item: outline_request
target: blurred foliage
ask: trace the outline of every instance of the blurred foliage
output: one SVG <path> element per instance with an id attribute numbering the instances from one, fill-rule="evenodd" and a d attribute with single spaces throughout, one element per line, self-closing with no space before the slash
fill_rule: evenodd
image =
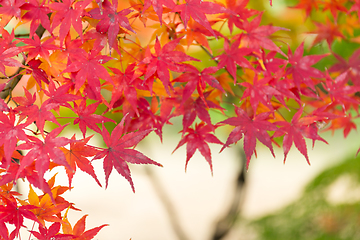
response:
<path id="1" fill-rule="evenodd" d="M 360 239 L 360 156 L 346 158 L 341 163 L 326 170 L 321 173 L 307 185 L 301 197 L 296 201 L 276 213 L 266 216 L 250 223 L 257 233 L 257 239 L 266 240 L 347 240 Z M 283 37 L 284 42 L 289 45 L 291 49 L 295 50 L 301 42 L 305 41 L 305 55 L 310 54 L 324 54 L 330 51 L 328 46 L 325 41 L 317 44 L 311 47 L 313 41 L 316 35 L 310 33 L 316 29 L 313 21 L 324 22 L 327 17 L 329 17 L 329 13 L 323 13 L 319 11 L 313 11 L 306 20 L 304 13 L 297 9 L 287 8 L 296 5 L 299 1 L 291 0 L 283 0 L 285 1 L 274 1 L 274 6 L 278 5 L 281 3 L 285 6 L 280 14 L 281 9 L 279 5 L 277 11 L 269 11 L 265 12 L 262 19 L 263 23 L 273 23 L 274 26 L 279 26 L 289 29 L 288 38 Z M 331 46 L 333 52 L 347 59 L 359 48 L 359 42 L 346 39 L 335 39 Z M 338 61 L 331 55 L 318 62 L 315 66 L 322 70 L 328 68 Z M 353 37 L 355 39 L 360 36 L 360 32 L 355 29 Z M 344 21 L 347 16 L 343 15 Z M 257 3 L 253 6 L 259 6 Z"/>
<path id="2" fill-rule="evenodd" d="M 360 239 L 360 156 L 353 158 L 349 158 L 337 165 L 326 170 L 321 173 L 307 185 L 301 198 L 275 214 L 267 216 L 253 222 L 252 225 L 256 230 L 258 234 L 258 239 L 265 240 L 283 240 L 287 239 L 296 240 L 349 240 Z"/>

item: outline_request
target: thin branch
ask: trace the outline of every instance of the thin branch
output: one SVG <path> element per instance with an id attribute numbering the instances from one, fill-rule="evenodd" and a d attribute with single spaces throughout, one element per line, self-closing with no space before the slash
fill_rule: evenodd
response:
<path id="1" fill-rule="evenodd" d="M 244 197 L 244 192 L 246 180 L 246 157 L 243 149 L 241 148 L 239 156 L 240 156 L 241 168 L 238 174 L 236 181 L 236 186 L 234 190 L 235 192 L 231 205 L 227 212 L 227 214 L 220 219 L 216 224 L 215 231 L 213 235 L 212 240 L 219 240 L 226 236 L 230 231 L 233 227 L 240 213 L 241 207 Z"/>
<path id="2" fill-rule="evenodd" d="M 170 223 L 173 229 L 179 240 L 187 240 L 189 239 L 182 227 L 181 228 L 180 222 L 177 216 L 175 208 L 172 203 L 170 199 L 163 188 L 160 181 L 159 180 L 156 176 L 151 168 L 146 166 L 145 170 L 154 188 L 154 189 L 163 205 L 167 213 L 170 220 Z"/>
<path id="3" fill-rule="evenodd" d="M 29 35 L 28 33 L 24 34 L 15 34 L 16 39 L 17 38 L 21 38 L 26 37 L 26 38 L 30 36 Z"/>
<path id="4" fill-rule="evenodd" d="M 1 99 L 5 99 L 9 96 L 11 95 L 12 90 L 16 87 L 20 80 L 21 80 L 22 76 L 22 75 L 19 73 L 25 69 L 21 67 L 19 67 L 17 71 L 14 75 L 15 77 L 10 80 L 6 85 L 2 92 L 0 92 L 0 97 Z M 35 33 L 39 36 L 40 40 L 43 35 L 45 31 L 45 28 L 40 24 Z M 25 58 L 22 62 L 23 66 L 25 63 Z"/>

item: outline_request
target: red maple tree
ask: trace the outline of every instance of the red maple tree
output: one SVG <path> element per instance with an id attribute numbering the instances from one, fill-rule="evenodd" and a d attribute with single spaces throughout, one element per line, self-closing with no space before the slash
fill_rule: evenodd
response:
<path id="1" fill-rule="evenodd" d="M 319 134 L 319 125 L 325 125 L 327 130 L 343 129 L 345 138 L 356 127 L 355 120 L 358 116 L 360 84 L 358 33 L 360 28 L 358 0 L 340 1 L 301 0 L 291 8 L 303 10 L 305 19 L 310 19 L 315 29 L 307 33 L 317 35 L 310 48 L 323 43 L 323 53 L 310 54 L 303 41 L 297 46 L 273 34 L 287 34 L 287 28 L 262 23 L 264 12 L 249 8 L 249 0 L 204 1 L 200 0 L 59 0 L 0 0 L 0 187 L 0 239 L 13 239 L 18 236 L 25 217 L 38 225 L 38 232 L 33 229 L 29 232 L 39 239 L 92 239 L 105 225 L 85 231 L 85 216 L 72 228 L 67 218 L 67 211 L 74 206 L 60 195 L 72 187 L 72 180 L 77 168 L 87 173 L 101 186 L 91 161 L 100 158 L 103 162 L 106 186 L 113 168 L 127 180 L 135 191 L 128 163 L 163 166 L 133 148 L 150 133 L 154 132 L 162 139 L 162 128 L 175 117 L 182 116 L 181 139 L 174 151 L 185 144 L 187 153 L 185 167 L 198 149 L 213 170 L 209 142 L 223 145 L 221 151 L 243 139 L 248 168 L 258 141 L 274 154 L 273 145 L 283 146 L 284 160 L 293 144 L 310 164 L 305 139 L 325 141 Z M 19 200 L 17 192 L 8 190 L 17 179 L 27 179 L 31 186 L 41 190 L 44 194 L 39 196 L 30 188 L 28 200 Z M 54 178 L 44 180 L 44 174 L 56 166 L 63 166 L 68 176 L 69 186 L 54 186 Z M 234 127 L 224 143 L 218 139 L 215 132 L 226 125 Z M 333 43 L 352 42 L 350 51 L 339 52 Z M 227 119 L 216 123 L 211 119 L 210 110 L 224 115 Z M 106 144 L 105 148 L 88 144 L 91 138 L 101 139 Z M 69 138 L 60 135 L 68 129 L 78 129 L 80 133 Z M 315 10 L 327 15 L 323 22 L 312 17 Z M 28 27 L 27 33 L 18 32 L 18 26 Z M 206 61 L 212 66 L 203 67 L 197 63 Z M 149 36 L 139 41 L 140 34 Z M 201 50 L 206 56 L 198 55 Z"/>

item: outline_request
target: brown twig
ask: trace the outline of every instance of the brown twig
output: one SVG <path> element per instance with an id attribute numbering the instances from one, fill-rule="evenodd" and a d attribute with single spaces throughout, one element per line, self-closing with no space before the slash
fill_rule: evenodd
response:
<path id="1" fill-rule="evenodd" d="M 7 83 L 4 89 L 0 93 L 0 97 L 1 99 L 5 99 L 10 95 L 11 95 L 12 90 L 16 87 L 20 80 L 21 80 L 22 76 L 22 75 L 19 73 L 25 69 L 21 67 L 19 67 L 15 74 L 12 76 L 16 76 L 12 78 L 11 79 L 11 80 L 7 82 Z M 41 38 L 45 32 L 45 28 L 40 24 L 35 33 L 39 36 L 40 40 Z M 25 63 L 25 58 L 22 62 L 23 66 Z"/>
<path id="2" fill-rule="evenodd" d="M 212 240 L 219 240 L 226 236 L 230 231 L 233 227 L 240 213 L 241 207 L 244 197 L 244 192 L 246 180 L 246 157 L 243 149 L 241 147 L 240 154 L 240 161 L 242 165 L 237 177 L 236 182 L 236 186 L 234 190 L 235 192 L 231 205 L 226 214 L 226 215 L 221 218 L 216 224 L 215 231 L 213 235 Z"/>
<path id="3" fill-rule="evenodd" d="M 185 232 L 180 224 L 180 222 L 178 219 L 175 208 L 172 203 L 172 202 L 166 193 L 161 184 L 161 183 L 154 173 L 152 169 L 149 167 L 145 166 L 145 169 L 148 176 L 154 188 L 154 189 L 166 211 L 170 221 L 170 223 L 173 229 L 179 240 L 187 240 L 189 239 Z"/>

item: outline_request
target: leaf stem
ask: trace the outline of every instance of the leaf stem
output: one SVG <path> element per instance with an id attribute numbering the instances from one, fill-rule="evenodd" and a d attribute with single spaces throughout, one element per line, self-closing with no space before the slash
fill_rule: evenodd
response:
<path id="1" fill-rule="evenodd" d="M 34 229 L 35 223 L 35 221 L 34 221 L 31 231 L 35 230 Z M 32 239 L 31 238 L 32 233 L 30 231 L 29 239 L 28 240 Z"/>

